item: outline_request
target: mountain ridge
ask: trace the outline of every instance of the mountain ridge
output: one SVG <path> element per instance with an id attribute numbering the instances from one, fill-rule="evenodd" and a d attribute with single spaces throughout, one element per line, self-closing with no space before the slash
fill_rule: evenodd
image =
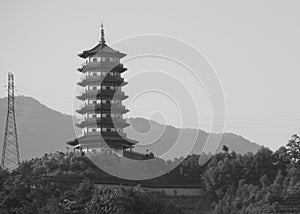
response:
<path id="1" fill-rule="evenodd" d="M 16 109 L 16 121 L 18 133 L 21 159 L 28 159 L 41 156 L 45 153 L 60 151 L 67 151 L 65 142 L 76 137 L 75 130 L 73 123 L 74 116 L 62 113 L 46 106 L 36 99 L 32 97 L 22 95 L 16 97 L 15 105 Z M 194 128 L 180 128 L 170 125 L 165 125 L 158 122 L 139 117 L 136 118 L 128 118 L 131 126 L 125 129 L 129 138 L 137 140 L 141 143 L 136 147 L 137 151 L 146 152 L 147 149 L 157 155 L 160 155 L 169 150 L 177 140 L 180 145 L 187 145 L 183 147 L 190 147 L 192 153 L 200 154 L 203 150 L 204 144 L 208 137 L 212 138 L 212 142 L 217 141 L 222 134 L 220 144 L 216 145 L 216 152 L 222 151 L 222 145 L 227 145 L 230 149 L 242 154 L 249 152 L 256 152 L 260 146 L 240 136 L 233 133 L 214 133 L 210 134 L 202 130 Z M 0 139 L 3 143 L 5 126 L 7 106 L 7 97 L 0 98 Z M 190 141 L 194 140 L 194 146 Z M 177 155 L 177 150 L 173 155 Z M 178 155 L 182 154 L 179 151 Z"/>

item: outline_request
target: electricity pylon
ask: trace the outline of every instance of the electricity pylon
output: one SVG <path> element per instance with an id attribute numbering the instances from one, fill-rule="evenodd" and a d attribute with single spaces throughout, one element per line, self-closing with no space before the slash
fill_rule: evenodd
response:
<path id="1" fill-rule="evenodd" d="M 17 131 L 15 113 L 15 108 L 14 103 L 15 105 L 14 88 L 14 76 L 12 73 L 8 73 L 8 93 L 7 104 L 8 102 L 7 109 L 7 115 L 5 132 L 3 148 L 2 153 L 1 163 L 1 167 L 5 169 L 12 170 L 16 168 L 19 165 L 20 161 L 19 149 L 17 135 Z"/>

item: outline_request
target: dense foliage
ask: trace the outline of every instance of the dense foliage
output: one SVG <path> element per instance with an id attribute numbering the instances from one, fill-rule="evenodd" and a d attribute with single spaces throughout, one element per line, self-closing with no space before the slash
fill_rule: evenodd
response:
<path id="1" fill-rule="evenodd" d="M 300 213 L 300 137 L 295 134 L 285 147 L 282 147 L 275 152 L 263 147 L 255 154 L 250 153 L 243 155 L 236 154 L 235 152 L 225 152 L 214 155 L 208 164 L 206 169 L 202 176 L 202 180 L 212 203 L 215 213 L 220 214 L 260 213 L 278 213 L 282 212 L 293 213 Z"/>
<path id="2" fill-rule="evenodd" d="M 117 186 L 112 187 L 94 184 L 110 181 L 124 184 L 129 181 L 115 178 L 100 170 L 85 156 L 73 153 L 66 154 L 58 152 L 53 154 L 47 154 L 42 157 L 23 162 L 17 169 L 11 172 L 0 169 L 0 213 L 6 214 L 17 213 L 58 213 L 117 213 L 133 214 L 138 213 L 152 214 L 167 213 L 182 213 L 178 203 L 171 203 L 163 193 L 146 192 L 136 183 L 132 182 L 133 187 Z M 206 201 L 211 207 L 211 213 L 222 214 L 255 213 L 279 213 L 285 211 L 289 213 L 300 213 L 300 136 L 294 135 L 287 145 L 274 152 L 267 148 L 263 147 L 255 154 L 250 153 L 243 155 L 237 154 L 228 147 L 224 147 L 223 152 L 213 155 L 205 165 L 198 165 L 199 155 L 191 155 L 180 164 L 182 158 L 171 161 L 156 160 L 157 168 L 171 167 L 178 165 L 175 169 L 163 176 L 139 183 L 143 185 L 184 185 L 201 185 L 207 194 Z M 102 156 L 101 161 L 114 165 L 114 161 L 120 161 L 114 156 Z M 149 171 L 153 165 L 145 165 Z"/>
<path id="3" fill-rule="evenodd" d="M 56 152 L 58 153 L 45 155 L 41 158 L 34 159 L 22 163 L 17 169 L 10 173 L 6 170 L 0 169 L 0 213 L 6 214 L 21 213 L 30 213 L 34 214 L 39 213 L 98 213 L 102 214 L 107 213 L 122 213 L 133 214 L 146 213 L 150 214 L 155 213 L 182 213 L 179 208 L 167 201 L 162 193 L 151 193 L 143 191 L 140 187 L 107 187 L 100 185 L 95 185 L 92 180 L 96 177 L 105 179 L 108 175 L 96 169 L 87 158 L 73 153 L 67 154 Z"/>

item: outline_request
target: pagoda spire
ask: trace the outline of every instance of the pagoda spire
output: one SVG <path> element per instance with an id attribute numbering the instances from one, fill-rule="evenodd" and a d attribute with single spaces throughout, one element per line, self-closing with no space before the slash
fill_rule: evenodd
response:
<path id="1" fill-rule="evenodd" d="M 100 39 L 101 44 L 105 44 L 104 31 L 103 20 L 101 23 L 101 41 Z"/>

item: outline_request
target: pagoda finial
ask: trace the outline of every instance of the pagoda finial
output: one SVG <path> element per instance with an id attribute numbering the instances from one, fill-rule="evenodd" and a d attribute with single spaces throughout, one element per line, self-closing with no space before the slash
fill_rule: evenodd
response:
<path id="1" fill-rule="evenodd" d="M 103 19 L 101 22 L 101 39 L 100 41 L 103 45 L 105 43 L 104 32 Z"/>

